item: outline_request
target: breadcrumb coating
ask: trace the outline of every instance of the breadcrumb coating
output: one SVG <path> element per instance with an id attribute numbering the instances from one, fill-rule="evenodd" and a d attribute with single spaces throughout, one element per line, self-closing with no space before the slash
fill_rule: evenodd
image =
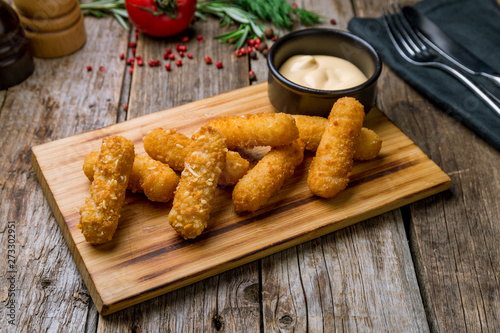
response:
<path id="1" fill-rule="evenodd" d="M 211 203 L 214 196 L 218 181 L 224 165 L 227 151 L 225 140 L 221 133 L 217 130 L 210 127 L 202 127 L 193 135 L 189 150 L 185 160 L 185 167 L 182 172 L 180 181 L 175 193 L 173 202 L 173 206 L 169 214 L 169 222 L 179 235 L 186 239 L 191 239 L 197 237 L 206 228 L 211 210 Z"/>
<path id="2" fill-rule="evenodd" d="M 326 198 L 331 198 L 347 187 L 353 164 L 355 145 L 362 127 L 364 116 L 364 108 L 356 99 L 349 97 L 345 97 L 338 100 L 333 106 L 328 119 L 328 125 L 323 134 L 314 158 L 313 157 L 308 176 L 308 186 L 315 195 Z"/>
<path id="3" fill-rule="evenodd" d="M 183 134 L 178 132 L 174 129 L 170 130 L 165 130 L 162 128 L 157 128 L 147 133 L 147 134 L 143 139 L 144 148 L 147 154 L 154 159 L 162 162 L 168 165 L 175 170 L 180 171 L 184 170 L 184 161 L 188 152 L 188 148 L 191 142 L 190 138 Z"/>
<path id="4" fill-rule="evenodd" d="M 328 119 L 322 117 L 301 115 L 294 115 L 299 132 L 299 137 L 302 139 L 306 146 L 306 150 L 315 152 L 317 149 L 322 136 L 328 124 Z M 375 158 L 381 150 L 382 141 L 374 131 L 364 127 L 362 128 L 355 146 L 354 160 L 369 160 Z"/>
<path id="5" fill-rule="evenodd" d="M 372 159 L 376 157 L 380 151 L 382 146 L 382 141 L 378 135 L 373 130 L 363 127 L 359 135 L 357 143 L 355 149 L 354 160 L 360 160 L 358 161 L 368 160 Z"/>
<path id="6" fill-rule="evenodd" d="M 290 178 L 293 174 L 295 170 L 302 162 L 304 155 L 304 144 L 301 139 L 297 139 L 290 144 L 273 148 L 237 183 L 233 190 L 232 199 L 237 213 L 248 212 L 252 212 L 258 209 L 268 201 L 270 197 L 276 193 L 282 186 L 286 179 Z"/>
<path id="7" fill-rule="evenodd" d="M 155 202 L 168 202 L 173 198 L 175 190 L 180 179 L 172 168 L 165 164 L 155 160 L 148 156 L 136 154 L 135 157 L 132 172 L 129 179 L 127 189 L 135 193 L 144 193 L 148 199 Z M 95 167 L 99 152 L 90 152 L 85 158 L 83 168 L 85 174 L 90 181 L 93 181 Z"/>
<path id="8" fill-rule="evenodd" d="M 170 166 L 177 171 L 182 171 L 184 168 L 184 161 L 186 157 L 191 139 L 175 130 L 165 130 L 161 128 L 157 128 L 147 133 L 143 140 L 145 150 L 149 156 Z M 245 175 L 249 168 L 249 162 L 243 158 L 239 153 L 232 151 L 227 151 L 226 161 L 219 180 L 219 185 L 228 186 L 233 186 L 237 183 L 239 179 Z"/>
<path id="9" fill-rule="evenodd" d="M 219 185 L 228 186 L 232 186 L 236 185 L 239 180 L 248 172 L 250 166 L 250 162 L 245 159 L 237 152 L 231 151 L 227 151 L 226 157 L 226 161 L 223 168 L 221 175 L 218 182 Z"/>
<path id="10" fill-rule="evenodd" d="M 260 113 L 238 116 L 229 116 L 212 120 L 207 124 L 217 129 L 224 135 L 229 149 L 242 148 L 249 148 L 259 146 L 267 146 L 276 147 L 290 144 L 299 137 L 298 129 L 292 116 L 284 113 Z"/>
<path id="11" fill-rule="evenodd" d="M 103 139 L 96 165 L 92 183 L 90 187 L 90 197 L 86 198 L 85 206 L 80 209 L 80 221 L 77 227 L 82 230 L 83 235 L 88 242 L 92 244 L 100 244 L 111 240 L 117 227 L 121 209 L 123 205 L 125 197 L 125 192 L 128 185 L 130 175 L 132 171 L 135 154 L 134 144 L 129 140 L 120 136 L 116 136 Z"/>

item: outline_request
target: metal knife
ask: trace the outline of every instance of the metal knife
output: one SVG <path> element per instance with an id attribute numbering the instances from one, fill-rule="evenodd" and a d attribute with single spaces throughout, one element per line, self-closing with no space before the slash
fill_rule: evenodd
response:
<path id="1" fill-rule="evenodd" d="M 453 40 L 432 21 L 412 7 L 404 6 L 401 10 L 413 29 L 417 31 L 427 44 L 437 52 L 463 70 L 470 74 L 475 75 L 482 76 L 492 81 L 500 87 L 500 74 L 465 48 Z"/>

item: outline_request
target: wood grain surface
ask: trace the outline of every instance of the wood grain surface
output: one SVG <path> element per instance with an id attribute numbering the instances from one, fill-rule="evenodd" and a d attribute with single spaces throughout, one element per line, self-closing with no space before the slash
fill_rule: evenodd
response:
<path id="1" fill-rule="evenodd" d="M 0 237 L 2 244 L 8 244 L 8 221 L 16 225 L 16 297 L 8 297 L 7 247 L 2 247 L 0 281 L 0 330 L 10 332 L 295 332 L 368 331 L 411 332 L 500 332 L 500 247 L 500 207 L 498 198 L 500 154 L 440 108 L 431 104 L 385 66 L 379 82 L 378 107 L 452 179 L 450 190 L 252 262 L 104 317 L 99 315 L 31 167 L 30 158 L 31 147 L 225 92 L 252 84 L 246 74 L 250 68 L 257 74 L 257 82 L 267 81 L 265 58 L 254 59 L 233 57 L 232 48 L 211 39 L 214 35 L 225 31 L 215 19 L 196 22 L 189 31 L 189 36 L 204 35 L 205 44 L 192 39 L 188 45 L 196 58 L 208 55 L 224 61 L 224 69 L 218 71 L 201 63 L 168 73 L 161 68 L 137 68 L 132 76 L 117 56 L 122 52 L 133 55 L 126 43 L 136 40 L 133 30 L 126 33 L 112 18 L 100 19 L 85 17 L 87 44 L 75 54 L 55 60 L 36 59 L 34 75 L 20 85 L 0 92 Z M 387 0 L 298 0 L 297 4 L 322 14 L 325 18 L 322 27 L 346 30 L 351 17 L 378 17 Z M 139 34 L 138 47 L 145 59 L 161 57 L 165 47 L 174 48 L 182 36 L 166 39 L 152 39 Z M 15 325 L 9 325 L 6 306 L 12 299 L 16 305 Z M 85 65 L 93 66 L 93 72 L 86 72 Z M 105 66 L 106 72 L 98 72 L 98 66 Z"/>
<path id="2" fill-rule="evenodd" d="M 86 242 L 77 226 L 79 219 L 78 209 L 88 194 L 89 182 L 82 173 L 83 160 L 86 154 L 99 149 L 102 139 L 107 136 L 121 135 L 133 141 L 138 153 L 144 153 L 142 138 L 154 128 L 175 129 L 189 136 L 210 120 L 225 116 L 265 112 L 275 112 L 267 97 L 267 83 L 262 83 L 137 118 L 115 125 L 33 147 L 33 166 L 45 193 L 98 310 L 105 315 L 300 243 L 339 229 L 447 189 L 450 179 L 377 109 L 373 109 L 366 118 L 364 126 L 373 129 L 384 140 L 383 148 L 378 157 L 370 161 L 358 162 L 353 170 L 349 187 L 333 199 L 322 200 L 312 194 L 307 185 L 307 172 L 313 154 L 308 154 L 293 176 L 269 202 L 253 214 L 236 215 L 231 200 L 231 187 L 220 188 L 216 194 L 208 229 L 194 241 L 184 241 L 169 227 L 167 214 L 172 205 L 150 203 L 144 196 L 134 195 L 129 197 L 122 211 L 119 227 L 112 241 L 100 246 L 93 246 Z"/>

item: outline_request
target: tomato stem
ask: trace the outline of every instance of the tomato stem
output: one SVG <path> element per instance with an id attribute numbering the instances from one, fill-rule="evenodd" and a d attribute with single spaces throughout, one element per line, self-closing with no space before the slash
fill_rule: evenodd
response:
<path id="1" fill-rule="evenodd" d="M 177 8 L 178 4 L 177 4 L 176 0 L 154 0 L 155 4 L 157 8 L 157 11 L 152 10 L 152 9 L 137 5 L 134 4 L 133 6 L 137 7 L 150 13 L 155 16 L 159 16 L 165 14 L 171 18 L 174 19 L 178 18 L 177 17 Z"/>

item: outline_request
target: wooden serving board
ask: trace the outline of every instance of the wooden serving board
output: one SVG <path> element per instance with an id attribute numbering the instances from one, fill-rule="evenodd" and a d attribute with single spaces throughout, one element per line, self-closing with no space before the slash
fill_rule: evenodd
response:
<path id="1" fill-rule="evenodd" d="M 356 162 L 348 188 L 333 199 L 323 199 L 313 196 L 307 186 L 307 170 L 313 155 L 307 152 L 304 161 L 294 175 L 268 203 L 254 214 L 236 215 L 231 200 L 231 187 L 218 187 L 208 228 L 195 240 L 187 241 L 179 237 L 168 223 L 168 213 L 172 203 L 162 204 L 150 202 L 141 195 L 128 193 L 118 229 L 111 242 L 97 246 L 88 244 L 76 226 L 79 219 L 79 210 L 88 194 L 90 183 L 82 172 L 83 157 L 89 152 L 99 150 L 102 138 L 113 135 L 123 135 L 135 143 L 137 152 L 144 152 L 142 139 L 147 132 L 157 127 L 174 128 L 188 136 L 211 119 L 228 115 L 264 112 L 275 112 L 267 99 L 267 83 L 262 83 L 141 117 L 101 129 L 32 147 L 32 164 L 41 185 L 99 313 L 105 315 L 271 254 L 402 206 L 449 188 L 450 178 L 434 163 L 378 109 L 374 108 L 365 118 L 365 126 L 376 131 L 383 140 L 383 147 L 378 157 L 370 161 Z"/>

